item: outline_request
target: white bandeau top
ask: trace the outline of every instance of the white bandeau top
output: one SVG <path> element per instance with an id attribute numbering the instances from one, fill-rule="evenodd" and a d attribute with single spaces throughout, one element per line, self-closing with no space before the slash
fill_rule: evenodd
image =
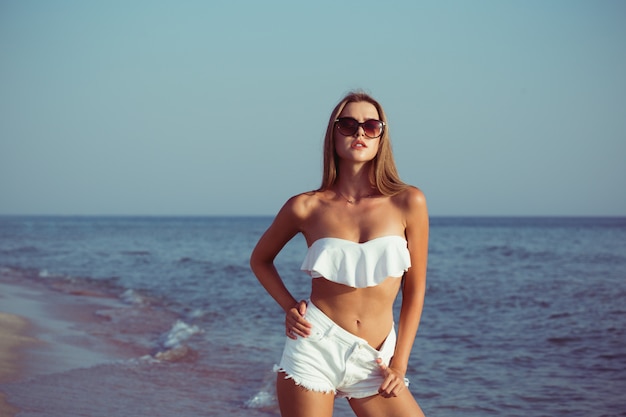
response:
<path id="1" fill-rule="evenodd" d="M 359 243 L 339 238 L 327 237 L 316 240 L 308 249 L 300 270 L 307 271 L 312 278 L 322 278 L 341 284 L 356 288 L 362 288 L 376 286 L 389 277 L 401 278 L 411 265 L 407 242 L 403 237 L 393 235 L 376 238 L 363 243 Z"/>

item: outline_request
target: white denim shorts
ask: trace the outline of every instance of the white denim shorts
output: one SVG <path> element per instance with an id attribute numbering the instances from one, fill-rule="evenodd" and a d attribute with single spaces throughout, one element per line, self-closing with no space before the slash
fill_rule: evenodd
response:
<path id="1" fill-rule="evenodd" d="M 274 367 L 274 371 L 285 373 L 285 379 L 293 379 L 296 384 L 312 391 L 328 393 L 334 393 L 337 397 L 356 398 L 364 398 L 377 394 L 385 378 L 376 360 L 380 358 L 385 364 L 389 363 L 394 354 L 396 341 L 396 333 L 393 327 L 379 351 L 368 345 L 366 340 L 356 336 L 337 325 L 309 300 L 305 317 L 312 325 L 312 332 L 307 338 L 287 339 L 280 364 Z M 409 380 L 405 380 L 407 387 Z"/>

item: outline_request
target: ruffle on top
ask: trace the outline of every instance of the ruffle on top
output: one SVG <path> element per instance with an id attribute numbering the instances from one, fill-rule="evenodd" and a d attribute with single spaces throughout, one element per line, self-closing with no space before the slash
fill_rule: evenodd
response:
<path id="1" fill-rule="evenodd" d="M 329 237 L 316 240 L 309 248 L 300 270 L 307 271 L 312 278 L 322 278 L 341 284 L 356 288 L 362 288 L 375 286 L 383 282 L 387 277 L 401 277 L 411 265 L 410 256 L 407 246 L 407 242 L 403 237 L 393 235 L 376 238 L 363 243 L 359 243 L 344 239 Z"/>

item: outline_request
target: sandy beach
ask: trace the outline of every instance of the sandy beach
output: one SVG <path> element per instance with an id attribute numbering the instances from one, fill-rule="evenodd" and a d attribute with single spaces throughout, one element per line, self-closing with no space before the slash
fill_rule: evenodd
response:
<path id="1" fill-rule="evenodd" d="M 21 353 L 30 346 L 38 341 L 28 335 L 29 322 L 21 317 L 6 313 L 0 312 L 0 383 L 8 382 L 18 377 L 23 366 L 23 361 Z M 7 402 L 4 393 L 0 392 L 0 416 L 5 417 L 14 416 L 18 409 L 12 406 Z"/>
<path id="2" fill-rule="evenodd" d="M 22 317 L 6 313 L 0 312 L 0 382 L 7 382 L 19 375 L 20 370 L 23 366 L 20 353 L 37 342 L 37 339 L 29 336 L 30 323 Z"/>
<path id="3" fill-rule="evenodd" d="M 250 409 L 244 404 L 267 382 L 258 380 L 249 391 L 241 390 L 241 379 L 235 375 L 249 372 L 251 378 L 261 375 L 258 369 L 251 370 L 248 362 L 229 363 L 228 347 L 207 350 L 211 355 L 198 360 L 199 353 L 184 342 L 194 327 L 180 324 L 179 316 L 144 296 L 139 301 L 114 289 L 109 293 L 84 280 L 39 278 L 28 270 L 0 269 L 0 407 L 0 417 L 25 417 L 74 416 L 107 417 L 121 415 L 160 417 L 175 415 L 190 417 L 209 415 L 233 415 L 260 416 L 274 415 L 273 406 L 257 405 Z M 233 394 L 224 397 L 225 389 Z M 213 356 L 221 358 L 216 363 Z"/>
<path id="4" fill-rule="evenodd" d="M 110 296 L 93 292 L 75 291 L 69 286 L 55 288 L 49 283 L 20 280 L 19 274 L 14 275 L 9 271 L 3 270 L 0 274 L 0 417 L 11 417 L 31 403 L 29 397 L 13 398 L 6 388 L 30 383 L 28 381 L 53 375 L 60 375 L 71 370 L 92 368 L 99 365 L 142 356 L 150 353 L 148 348 L 130 344 L 115 336 L 113 315 L 117 311 L 129 309 L 120 300 Z M 43 393 L 33 391 L 33 397 Z"/>

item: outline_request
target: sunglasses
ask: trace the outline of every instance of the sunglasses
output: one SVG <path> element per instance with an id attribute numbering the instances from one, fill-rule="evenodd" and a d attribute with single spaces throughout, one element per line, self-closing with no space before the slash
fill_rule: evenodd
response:
<path id="1" fill-rule="evenodd" d="M 344 117 L 336 119 L 335 124 L 340 133 L 345 136 L 352 136 L 358 131 L 359 127 L 362 127 L 366 137 L 373 139 L 381 136 L 384 130 L 385 123 L 383 121 L 372 119 L 367 120 L 361 123 L 351 117 Z"/>

